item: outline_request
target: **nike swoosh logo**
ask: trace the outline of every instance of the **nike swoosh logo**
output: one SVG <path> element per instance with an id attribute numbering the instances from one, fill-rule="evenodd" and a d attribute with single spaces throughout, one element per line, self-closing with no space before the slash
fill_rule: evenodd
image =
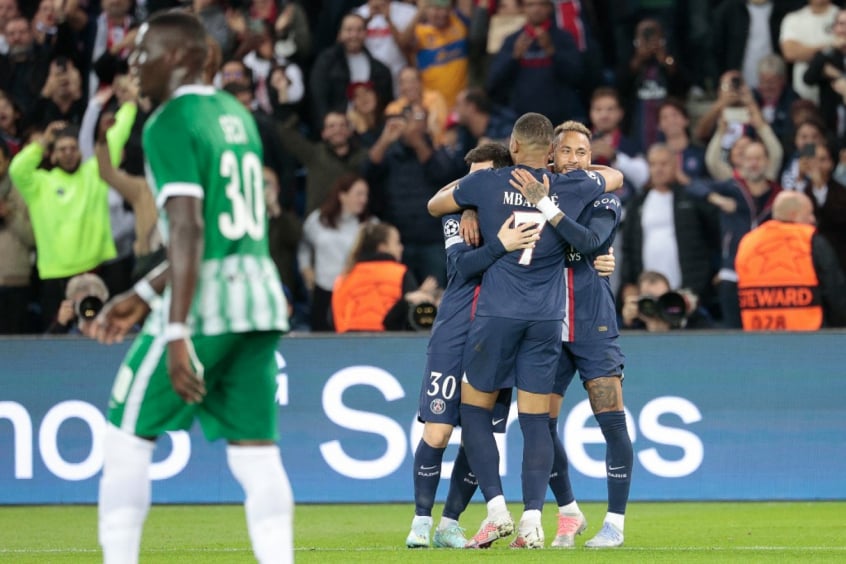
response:
<path id="1" fill-rule="evenodd" d="M 624 464 L 623 466 L 615 467 L 608 467 L 609 472 L 610 471 L 614 471 L 619 470 L 625 468 Z"/>
<path id="2" fill-rule="evenodd" d="M 425 467 L 427 466 L 422 466 L 421 465 L 420 470 L 432 470 L 437 468 L 438 466 L 436 465 L 432 465 L 434 466 Z"/>
<path id="3" fill-rule="evenodd" d="M 492 419 L 492 423 L 494 427 L 495 426 L 504 421 L 504 418 L 499 418 L 501 419 Z"/>

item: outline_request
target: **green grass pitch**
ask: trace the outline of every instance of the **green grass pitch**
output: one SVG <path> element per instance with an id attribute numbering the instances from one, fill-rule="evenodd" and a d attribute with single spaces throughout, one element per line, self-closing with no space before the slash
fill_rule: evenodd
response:
<path id="1" fill-rule="evenodd" d="M 593 563 L 646 562 L 846 562 L 846 502 L 752 503 L 631 503 L 627 513 L 625 546 L 613 550 L 589 550 L 581 545 L 600 528 L 605 504 L 583 504 L 582 508 L 589 520 L 588 532 L 577 539 L 577 548 L 565 551 L 553 549 L 519 551 L 508 549 L 507 542 L 499 541 L 488 551 L 405 549 L 404 542 L 413 513 L 412 504 L 336 505 L 303 505 L 296 508 L 295 537 L 297 563 L 352 562 L 400 562 L 404 564 L 452 562 L 469 563 L 555 562 L 562 561 Z M 141 563 L 254 563 L 248 540 L 242 506 L 216 506 L 153 506 L 146 524 L 141 557 Z M 0 507 L 0 562 L 29 563 L 92 563 L 101 561 L 96 538 L 96 508 L 91 506 Z M 461 521 L 472 535 L 482 518 L 485 506 L 473 503 Z M 543 515 L 548 544 L 555 535 L 554 508 L 548 504 Z M 512 514 L 519 517 L 521 507 L 513 505 Z M 439 517 L 440 506 L 436 507 L 435 522 Z"/>

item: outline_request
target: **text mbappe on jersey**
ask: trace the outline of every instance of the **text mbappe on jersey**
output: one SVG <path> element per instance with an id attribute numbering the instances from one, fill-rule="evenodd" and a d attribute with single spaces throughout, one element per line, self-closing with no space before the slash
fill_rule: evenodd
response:
<path id="1" fill-rule="evenodd" d="M 535 206 L 523 197 L 522 193 L 510 191 L 505 191 L 503 194 L 503 204 L 511 206 L 520 206 L 534 208 Z M 558 205 L 558 196 L 555 194 L 550 194 L 549 197 L 555 205 Z"/>

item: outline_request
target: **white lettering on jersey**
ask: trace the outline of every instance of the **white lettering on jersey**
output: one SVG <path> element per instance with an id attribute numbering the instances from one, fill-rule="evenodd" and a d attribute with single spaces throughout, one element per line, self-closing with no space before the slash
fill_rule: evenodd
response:
<path id="1" fill-rule="evenodd" d="M 226 142 L 230 144 L 246 144 L 248 140 L 245 127 L 240 117 L 229 115 L 221 115 L 218 120 L 225 137 Z"/>

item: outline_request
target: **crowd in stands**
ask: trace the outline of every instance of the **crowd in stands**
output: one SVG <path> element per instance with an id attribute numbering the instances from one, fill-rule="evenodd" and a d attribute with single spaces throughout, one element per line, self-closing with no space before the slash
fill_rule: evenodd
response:
<path id="1" fill-rule="evenodd" d="M 293 304 L 295 330 L 339 330 L 333 319 L 333 290 L 366 266 L 404 264 L 394 296 L 419 304 L 423 290 L 432 301 L 446 284 L 442 225 L 427 213 L 426 202 L 440 187 L 466 174 L 465 154 L 483 142 L 507 142 L 515 119 L 525 112 L 540 112 L 557 124 L 572 118 L 590 126 L 594 161 L 623 171 L 625 216 L 614 247 L 618 267 L 612 278 L 624 328 L 741 328 L 736 257 L 742 238 L 771 217 L 774 200 L 781 191 L 803 192 L 811 201 L 816 230 L 836 254 L 834 284 L 843 284 L 846 261 L 846 12 L 833 0 L 145 0 L 0 0 L 0 334 L 40 333 L 70 324 L 68 282 L 79 274 L 96 273 L 105 284 L 97 295 L 119 295 L 163 256 L 154 203 L 145 184 L 141 134 L 145 120 L 155 109 L 137 93 L 128 63 L 139 25 L 157 10 L 182 9 L 195 13 L 209 32 L 208 82 L 232 94 L 253 112 L 264 146 L 264 174 L 271 252 Z M 685 296 L 682 319 L 660 324 L 645 319 L 636 304 L 650 288 Z M 352 257 L 359 232 L 387 223 L 391 249 L 375 246 L 367 257 Z M 844 306 L 824 299 L 824 326 L 846 325 Z M 407 325 L 404 318 L 387 329 Z"/>

